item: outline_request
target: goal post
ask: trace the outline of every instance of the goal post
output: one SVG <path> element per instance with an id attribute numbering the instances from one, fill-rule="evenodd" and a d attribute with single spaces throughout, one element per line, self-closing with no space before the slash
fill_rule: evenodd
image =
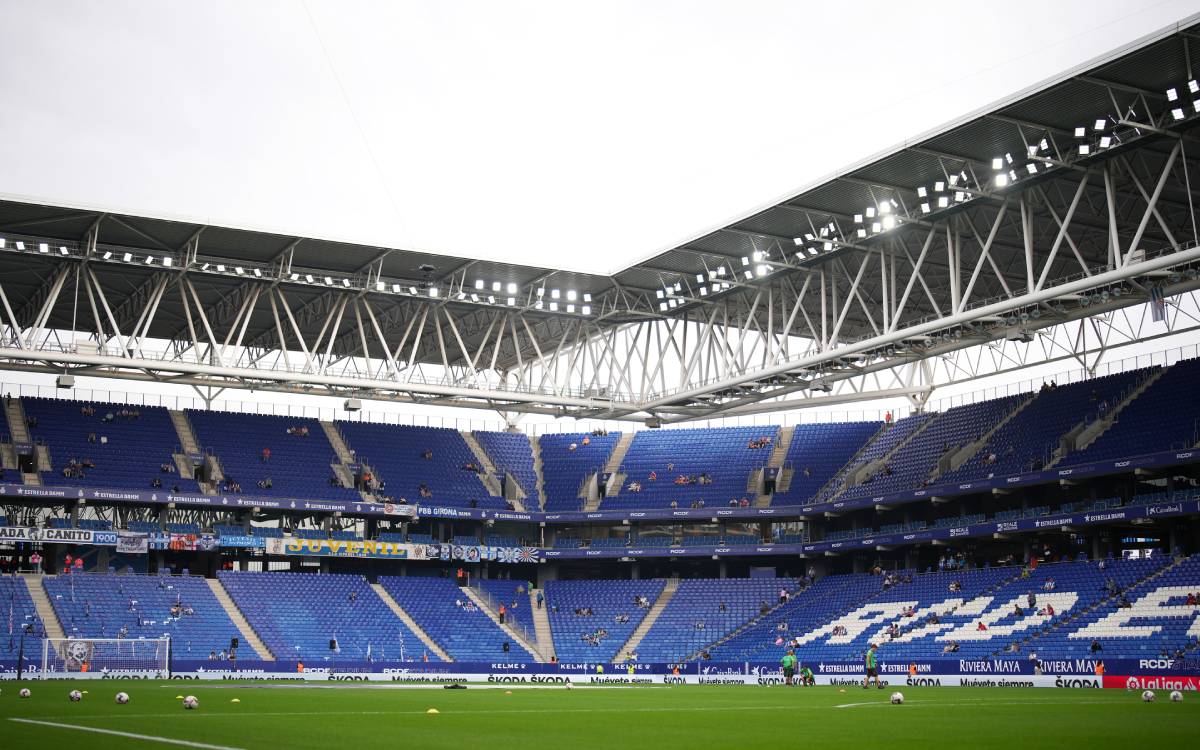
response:
<path id="1" fill-rule="evenodd" d="M 73 678 L 136 677 L 168 677 L 170 661 L 170 638 L 132 639 L 85 638 L 45 638 L 43 644 L 40 677 L 46 679 L 69 677 Z"/>

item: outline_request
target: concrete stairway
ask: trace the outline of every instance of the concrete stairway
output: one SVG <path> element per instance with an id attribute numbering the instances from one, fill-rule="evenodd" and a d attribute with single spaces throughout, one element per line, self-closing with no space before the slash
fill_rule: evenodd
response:
<path id="1" fill-rule="evenodd" d="M 1073 451 L 1081 451 L 1087 448 L 1106 432 L 1119 420 L 1119 414 L 1124 409 L 1167 372 L 1167 368 L 1161 368 L 1147 377 L 1124 398 L 1121 402 L 1110 408 L 1104 418 L 1095 421 L 1085 427 L 1075 438 Z M 1047 468 L 1057 464 L 1065 454 L 1056 458 Z"/>
<path id="2" fill-rule="evenodd" d="M 544 475 L 544 466 L 541 454 L 540 441 L 537 437 L 529 436 L 529 440 L 533 457 L 533 463 L 536 481 L 536 488 L 538 492 L 538 497 L 542 498 L 543 504 L 546 497 Z M 534 510 L 542 510 L 540 507 Z"/>
<path id="3" fill-rule="evenodd" d="M 530 610 L 532 612 L 535 628 L 536 645 L 539 652 L 548 660 L 555 652 L 551 627 L 545 601 L 540 609 L 537 605 L 537 594 L 542 591 L 538 589 L 531 589 L 528 594 Z"/>
<path id="4" fill-rule="evenodd" d="M 770 457 L 767 466 L 775 468 L 782 468 L 788 452 L 795 432 L 795 425 L 782 427 L 775 439 Z"/>
<path id="5" fill-rule="evenodd" d="M 43 584 L 43 574 L 22 574 L 22 578 L 35 606 L 36 611 L 44 626 L 47 636 L 51 638 L 65 638 L 65 633 L 51 603 Z"/>
<path id="6" fill-rule="evenodd" d="M 331 422 L 322 420 L 318 422 L 334 450 L 339 463 L 331 463 L 330 468 L 345 488 L 354 488 L 354 472 L 348 467 L 358 461 L 356 455 L 350 451 L 339 429 Z M 364 501 L 372 502 L 373 498 L 366 490 L 360 490 L 360 495 Z M 371 468 L 362 462 L 363 469 L 373 474 L 378 482 L 380 478 Z"/>
<path id="7" fill-rule="evenodd" d="M 884 455 L 855 469 L 847 478 L 841 489 L 827 500 L 831 501 L 841 496 L 848 490 L 861 484 L 864 478 L 872 475 L 885 465 L 895 455 L 934 423 L 940 417 L 935 417 L 927 420 L 918 428 Z"/>
<path id="8" fill-rule="evenodd" d="M 0 465 L 6 470 L 13 470 L 17 469 L 17 461 L 15 448 L 11 442 L 7 443 L 0 443 Z"/>
<path id="9" fill-rule="evenodd" d="M 275 661 L 275 657 L 252 628 L 240 610 L 217 578 L 207 578 L 206 581 L 210 589 L 229 617 L 239 630 L 241 642 L 250 646 L 261 660 Z"/>
<path id="10" fill-rule="evenodd" d="M 389 608 L 422 642 L 425 647 L 443 661 L 448 662 L 454 661 L 411 617 L 395 600 L 386 590 L 383 586 L 377 583 L 371 583 L 371 588 Z"/>
<path id="11" fill-rule="evenodd" d="M 1036 397 L 1035 393 L 1024 400 L 1006 416 L 1000 420 L 977 440 L 960 447 L 949 455 L 940 460 L 930 479 L 935 479 L 945 473 L 956 470 L 965 464 L 985 447 L 993 435 L 1018 414 L 1030 405 Z"/>
<path id="12" fill-rule="evenodd" d="M 19 398 L 5 398 L 5 412 L 10 436 L 15 443 L 32 443 L 26 424 L 22 405 Z"/>
<path id="13" fill-rule="evenodd" d="M 477 589 L 471 586 L 466 586 L 461 589 L 475 605 L 485 614 L 516 644 L 525 650 L 539 663 L 546 663 L 549 659 L 539 651 L 535 644 L 535 638 L 526 633 L 518 631 L 511 622 L 500 623 L 497 612 L 494 608 L 490 598 Z"/>
<path id="14" fill-rule="evenodd" d="M 620 468 L 624 458 L 627 453 L 636 433 L 630 432 L 626 432 L 622 434 L 609 457 L 604 468 L 604 472 L 609 474 L 617 472 Z"/>
<path id="15" fill-rule="evenodd" d="M 169 408 L 168 413 L 180 442 L 180 446 L 184 453 L 197 454 L 201 452 L 195 433 L 185 412 Z"/>
<path id="16" fill-rule="evenodd" d="M 668 605 L 679 585 L 679 579 L 671 578 L 666 581 L 663 591 L 651 607 L 642 621 L 617 653 L 615 660 L 619 662 L 626 659 L 630 653 L 636 653 L 637 647 Z"/>

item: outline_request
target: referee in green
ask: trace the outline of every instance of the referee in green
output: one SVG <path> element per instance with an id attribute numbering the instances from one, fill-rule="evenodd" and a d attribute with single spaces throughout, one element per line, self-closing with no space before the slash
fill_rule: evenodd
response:
<path id="1" fill-rule="evenodd" d="M 877 645 L 872 643 L 866 653 L 865 658 L 866 675 L 864 679 L 862 687 L 868 690 L 870 678 L 874 678 L 876 687 L 881 690 L 884 686 L 879 680 L 876 655 Z"/>
<path id="2" fill-rule="evenodd" d="M 792 686 L 795 673 L 795 668 L 797 660 L 792 649 L 789 649 L 780 661 L 785 679 L 785 685 Z"/>

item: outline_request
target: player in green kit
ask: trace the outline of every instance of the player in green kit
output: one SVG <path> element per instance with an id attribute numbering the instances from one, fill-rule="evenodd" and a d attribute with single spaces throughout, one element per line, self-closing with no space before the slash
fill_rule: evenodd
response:
<path id="1" fill-rule="evenodd" d="M 864 679 L 862 687 L 868 690 L 870 678 L 874 678 L 877 689 L 883 689 L 883 684 L 879 681 L 876 652 L 877 645 L 872 643 L 866 653 L 865 658 L 866 675 Z"/>
<path id="2" fill-rule="evenodd" d="M 799 673 L 802 686 L 811 686 L 815 685 L 815 678 L 811 669 L 807 666 L 802 666 Z"/>
<path id="3" fill-rule="evenodd" d="M 782 667 L 786 686 L 792 686 L 795 672 L 796 660 L 793 650 L 789 649 L 780 662 Z"/>

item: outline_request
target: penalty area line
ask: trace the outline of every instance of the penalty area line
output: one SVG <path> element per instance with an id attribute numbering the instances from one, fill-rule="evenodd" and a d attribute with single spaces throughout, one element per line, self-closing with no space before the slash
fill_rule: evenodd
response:
<path id="1" fill-rule="evenodd" d="M 25 724 L 114 736 L 130 739 L 195 748 L 203 750 L 242 750 L 235 747 L 203 743 L 158 736 L 149 735 L 70 724 L 30 719 L 9 717 L 9 721 Z"/>

